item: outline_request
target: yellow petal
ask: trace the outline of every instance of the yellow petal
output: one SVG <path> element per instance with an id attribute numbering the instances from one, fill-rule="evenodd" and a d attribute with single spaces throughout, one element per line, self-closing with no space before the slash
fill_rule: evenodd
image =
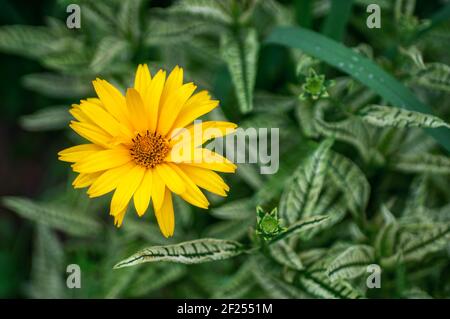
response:
<path id="1" fill-rule="evenodd" d="M 153 178 L 152 169 L 147 169 L 140 185 L 134 194 L 134 204 L 137 212 L 139 216 L 144 215 L 148 207 L 150 201 L 152 190 L 152 180 Z"/>
<path id="2" fill-rule="evenodd" d="M 87 192 L 88 196 L 92 198 L 101 196 L 110 192 L 116 188 L 119 182 L 135 165 L 134 163 L 130 162 L 129 163 L 106 171 L 101 174 L 90 187 Z"/>
<path id="3" fill-rule="evenodd" d="M 180 176 L 184 183 L 187 191 L 179 195 L 184 199 L 190 203 L 201 208 L 208 209 L 209 203 L 207 199 L 203 193 L 184 171 L 178 167 L 179 166 L 171 163 L 167 164 Z"/>
<path id="4" fill-rule="evenodd" d="M 209 112 L 218 106 L 219 102 L 216 100 L 211 100 L 209 95 L 207 91 L 201 91 L 201 92 L 194 94 L 185 104 L 181 110 L 176 120 L 173 125 L 173 129 L 184 127 L 192 122 L 199 117 Z"/>
<path id="5" fill-rule="evenodd" d="M 139 64 L 137 70 L 137 71 L 135 76 L 134 87 L 140 94 L 143 94 L 148 86 L 150 85 L 151 80 L 151 76 L 147 64 Z"/>
<path id="6" fill-rule="evenodd" d="M 74 146 L 63 150 L 58 153 L 59 159 L 59 160 L 69 162 L 76 162 L 80 161 L 84 159 L 88 156 L 98 151 L 103 150 L 103 148 L 97 145 L 93 144 L 83 144 L 75 146 Z"/>
<path id="7" fill-rule="evenodd" d="M 86 157 L 83 161 L 78 162 L 72 165 L 74 172 L 90 173 L 107 170 L 116 167 L 121 166 L 133 160 L 128 149 L 120 147 L 117 148 L 99 151 Z"/>
<path id="8" fill-rule="evenodd" d="M 149 116 L 146 112 L 143 102 L 139 93 L 136 89 L 128 88 L 126 95 L 126 102 L 129 110 L 131 123 L 136 131 L 141 132 L 145 132 L 148 128 L 147 124 L 147 120 Z"/>
<path id="9" fill-rule="evenodd" d="M 189 144 L 193 147 L 201 146 L 207 141 L 211 139 L 223 136 L 235 132 L 237 125 L 233 123 L 229 122 L 221 121 L 205 121 L 207 122 L 202 122 L 191 125 L 183 129 L 180 129 L 170 141 L 171 147 L 178 143 Z"/>
<path id="10" fill-rule="evenodd" d="M 93 83 L 96 92 L 102 103 L 107 111 L 113 115 L 116 119 L 118 121 L 125 124 L 131 130 L 125 99 L 123 95 L 112 85 L 106 81 L 100 79 L 96 79 Z"/>
<path id="11" fill-rule="evenodd" d="M 185 103 L 195 90 L 196 86 L 192 83 L 187 83 L 171 93 L 167 98 L 160 111 L 158 125 L 157 130 L 161 135 L 165 135 L 170 132 L 171 129 L 181 109 Z"/>
<path id="12" fill-rule="evenodd" d="M 166 238 L 173 236 L 175 226 L 175 222 L 173 206 L 171 192 L 166 190 L 164 194 L 164 198 L 163 203 L 160 209 L 158 210 L 155 209 L 155 215 L 159 226 L 162 233 Z"/>
<path id="13" fill-rule="evenodd" d="M 121 211 L 119 212 L 114 215 L 111 213 L 109 214 L 114 216 L 114 225 L 119 228 L 122 225 L 125 214 L 126 214 L 127 209 L 126 207 Z"/>
<path id="14" fill-rule="evenodd" d="M 175 66 L 175 67 L 171 72 L 168 77 L 161 95 L 160 106 L 164 105 L 165 102 L 168 97 L 175 91 L 182 86 L 183 80 L 183 69 L 178 66 Z"/>
<path id="15" fill-rule="evenodd" d="M 89 123 L 71 121 L 69 126 L 76 132 L 81 136 L 95 144 L 108 148 L 111 146 L 112 140 L 112 136 L 108 134 L 97 126 Z"/>
<path id="16" fill-rule="evenodd" d="M 221 196 L 226 196 L 226 193 L 229 189 L 228 185 L 224 181 L 218 174 L 210 170 L 198 167 L 180 164 L 178 166 L 182 169 L 185 174 L 196 184 L 200 187 L 205 189 L 211 192 Z"/>
<path id="17" fill-rule="evenodd" d="M 164 182 L 157 172 L 156 169 L 152 169 L 152 190 L 151 192 L 152 196 L 152 200 L 155 211 L 159 210 L 161 208 L 164 198 L 164 194 L 166 190 L 166 186 L 165 186 Z"/>
<path id="18" fill-rule="evenodd" d="M 143 101 L 149 115 L 148 120 L 148 127 L 151 132 L 156 131 L 158 118 L 160 101 L 162 92 L 164 87 L 166 75 L 165 71 L 160 70 L 153 78 L 150 85 L 146 90 L 143 96 Z"/>
<path id="19" fill-rule="evenodd" d="M 216 171 L 233 173 L 236 169 L 236 165 L 224 157 L 214 152 L 204 148 L 196 148 L 189 158 L 182 158 L 168 159 L 168 160 L 203 168 L 210 169 Z"/>
<path id="20" fill-rule="evenodd" d="M 80 105 L 76 104 L 73 104 L 71 110 L 70 108 L 69 112 L 74 118 L 80 122 L 82 122 L 94 125 L 96 124 L 80 109 Z"/>
<path id="21" fill-rule="evenodd" d="M 114 215 L 118 214 L 126 208 L 128 204 L 134 193 L 140 184 L 145 173 L 146 169 L 143 167 L 136 165 L 126 174 L 122 178 L 117 185 L 117 186 L 111 201 L 111 214 Z"/>
<path id="22" fill-rule="evenodd" d="M 167 164 L 163 163 L 156 166 L 155 169 L 158 174 L 161 178 L 166 186 L 173 192 L 177 194 L 181 194 L 181 193 L 185 192 L 186 189 L 183 181 L 179 175 Z"/>
<path id="23" fill-rule="evenodd" d="M 95 173 L 80 173 L 75 179 L 72 184 L 74 187 L 75 188 L 84 188 L 90 186 L 102 173 L 103 172 L 99 172 Z"/>
<path id="24" fill-rule="evenodd" d="M 120 124 L 115 118 L 102 107 L 94 103 L 86 101 L 82 101 L 79 107 L 82 112 L 94 123 L 108 133 L 113 136 L 117 136 L 121 134 Z"/>

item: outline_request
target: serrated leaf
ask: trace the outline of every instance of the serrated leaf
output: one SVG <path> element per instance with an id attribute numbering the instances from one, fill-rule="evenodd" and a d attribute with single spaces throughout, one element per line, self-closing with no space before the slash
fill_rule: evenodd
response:
<path id="1" fill-rule="evenodd" d="M 413 111 L 393 107 L 377 105 L 370 105 L 361 110 L 359 114 L 363 120 L 373 125 L 383 127 L 400 127 L 404 128 L 413 127 L 424 127 L 431 128 L 442 127 L 442 126 L 450 128 L 450 125 L 446 123 L 438 117 L 431 115 Z"/>
<path id="2" fill-rule="evenodd" d="M 101 227 L 99 223 L 91 216 L 85 215 L 70 208 L 60 205 L 53 205 L 45 203 L 38 203 L 26 198 L 9 196 L 11 197 L 2 197 L 2 204 L 20 215 L 35 222 L 54 228 L 75 236 L 87 236 L 97 234 Z"/>
<path id="3" fill-rule="evenodd" d="M 216 22 L 224 24 L 228 24 L 232 22 L 231 16 L 226 12 L 226 8 L 229 6 L 230 2 L 229 0 L 221 1 L 199 0 L 179 0 L 176 4 L 169 8 L 169 13 L 184 16 L 189 16 L 196 20 L 204 20 L 212 22 Z"/>
<path id="4" fill-rule="evenodd" d="M 280 240 L 288 238 L 294 235 L 319 226 L 320 224 L 325 222 L 325 221 L 330 217 L 325 215 L 325 216 L 320 215 L 318 216 L 314 216 L 303 219 L 298 221 L 291 225 L 283 232 L 273 238 L 269 243 L 273 243 Z"/>
<path id="5" fill-rule="evenodd" d="M 99 43 L 97 47 L 91 62 L 90 63 L 90 68 L 96 73 L 102 72 L 104 70 L 112 63 L 115 58 L 126 51 L 128 47 L 128 43 L 125 41 L 113 36 L 109 36 L 102 39 Z"/>
<path id="6" fill-rule="evenodd" d="M 382 226 L 382 227 L 378 232 L 375 241 L 375 245 L 374 245 L 377 256 L 385 258 L 390 257 L 396 254 L 398 250 L 398 248 L 401 244 L 401 231 L 397 223 L 389 223 Z"/>
<path id="7" fill-rule="evenodd" d="M 440 63 L 429 63 L 425 65 L 425 69 L 420 71 L 417 75 L 416 74 L 411 82 L 431 89 L 441 90 L 445 92 L 450 92 L 450 66 Z"/>
<path id="8" fill-rule="evenodd" d="M 448 239 L 450 238 L 450 224 L 444 224 L 442 225 L 434 225 L 428 229 L 419 233 L 414 236 L 412 236 L 410 240 L 406 241 L 402 247 L 402 253 L 404 261 L 414 261 L 423 259 L 427 254 L 435 252 L 442 249 L 446 247 L 448 243 Z"/>
<path id="9" fill-rule="evenodd" d="M 0 49 L 4 52 L 14 53 L 33 58 L 37 58 L 55 51 L 57 48 L 57 42 L 47 28 L 43 27 L 16 25 L 12 25 L 10 26 L 2 26 L 0 29 Z"/>
<path id="10" fill-rule="evenodd" d="M 290 96 L 277 95 L 266 92 L 255 92 L 254 101 L 254 110 L 258 112 L 271 113 L 285 113 L 290 111 L 297 103 L 297 99 Z"/>
<path id="11" fill-rule="evenodd" d="M 365 176 L 359 167 L 350 160 L 335 152 L 332 152 L 328 164 L 330 174 L 336 184 L 343 192 L 349 208 L 355 215 L 359 215 L 364 212 L 369 198 L 370 186 Z"/>
<path id="12" fill-rule="evenodd" d="M 61 298 L 65 298 L 66 287 L 62 275 L 64 272 L 64 254 L 63 249 L 57 237 L 47 226 L 41 224 L 36 226 L 36 235 L 34 243 L 31 272 L 31 281 L 30 286 L 28 289 L 32 298 L 50 299 Z"/>
<path id="13" fill-rule="evenodd" d="M 280 217 L 286 221 L 288 225 L 293 223 L 298 220 L 301 216 L 311 211 L 315 205 L 319 196 L 323 183 L 325 177 L 328 160 L 329 152 L 333 142 L 332 140 L 327 140 L 322 142 L 313 154 L 307 158 L 305 163 L 300 164 L 293 175 L 292 179 L 284 191 L 280 200 Z"/>
<path id="14" fill-rule="evenodd" d="M 265 42 L 269 43 L 278 44 L 300 49 L 305 53 L 324 61 L 328 63 L 342 71 L 347 73 L 380 95 L 391 104 L 413 111 L 425 113 L 429 114 L 433 114 L 432 109 L 421 102 L 402 84 L 392 76 L 385 71 L 370 60 L 364 57 L 341 44 L 325 37 L 313 31 L 297 27 L 279 27 L 274 29 Z M 424 129 L 448 150 L 450 150 L 450 130 L 441 127 L 433 129 Z"/>
<path id="15" fill-rule="evenodd" d="M 351 279 L 355 278 L 359 276 L 365 272 L 368 265 L 374 263 L 375 258 L 374 255 L 374 251 L 372 247 L 363 245 L 359 245 L 357 246 L 352 246 L 336 257 L 327 268 L 327 273 L 331 280 L 334 281 L 342 279 Z"/>
<path id="16" fill-rule="evenodd" d="M 194 264 L 226 259 L 239 255 L 244 252 L 244 247 L 239 243 L 234 241 L 214 239 L 198 239 L 173 245 L 159 246 L 155 246 L 144 249 L 126 259 L 121 261 L 114 266 L 115 269 L 119 268 L 126 267 L 148 262 L 168 261 L 173 262 L 187 264 Z"/>
<path id="17" fill-rule="evenodd" d="M 270 246 L 270 255 L 280 264 L 295 270 L 301 270 L 304 268 L 302 263 L 297 253 L 284 241 L 280 241 Z"/>
<path id="18" fill-rule="evenodd" d="M 303 232 L 300 236 L 301 240 L 306 241 L 311 239 L 318 233 L 331 227 L 338 223 L 345 217 L 347 209 L 345 197 L 344 197 L 339 193 L 335 191 L 328 191 L 323 194 L 320 198 L 315 208 L 314 208 L 312 216 L 319 215 L 323 215 L 327 214 L 329 218 L 319 225 L 315 227 Z"/>
<path id="19" fill-rule="evenodd" d="M 38 111 L 32 114 L 26 115 L 21 117 L 19 121 L 22 128 L 29 131 L 39 131 L 56 130 L 66 128 L 71 119 L 72 119 L 70 114 L 67 110 L 65 106 L 55 106 L 53 107 L 49 107 Z"/>
<path id="20" fill-rule="evenodd" d="M 338 281 L 332 282 L 324 272 L 316 271 L 318 272 L 310 272 L 312 273 L 305 272 L 299 273 L 294 279 L 294 283 L 310 295 L 315 297 L 329 299 L 353 299 L 362 298 L 361 293 L 352 287 L 348 282 L 342 281 Z"/>
<path id="21" fill-rule="evenodd" d="M 254 224 L 254 218 L 249 218 L 245 219 L 241 219 L 225 221 L 216 223 L 210 226 L 206 231 L 204 235 L 205 237 L 223 239 L 237 240 L 247 235 L 250 227 Z"/>
<path id="22" fill-rule="evenodd" d="M 287 282 L 277 276 L 274 270 L 267 261 L 261 258 L 253 258 L 253 269 L 252 273 L 254 277 L 258 283 L 271 298 L 282 299 L 296 299 L 304 297 L 304 295 L 298 288 Z"/>
<path id="23" fill-rule="evenodd" d="M 253 93 L 256 75 L 256 69 L 259 45 L 256 31 L 253 29 L 236 34 L 225 33 L 221 40 L 221 53 L 224 60 L 227 63 L 235 89 L 235 91 L 239 104 L 240 109 L 242 113 L 249 113 L 253 108 Z"/>
<path id="24" fill-rule="evenodd" d="M 316 131 L 322 135 L 328 137 L 332 137 L 338 140 L 354 145 L 365 159 L 369 158 L 369 153 L 368 149 L 371 144 L 371 139 L 367 127 L 359 118 L 353 117 L 337 122 L 328 122 L 324 120 L 324 109 L 330 106 L 326 101 L 317 104 L 313 123 L 310 123 Z"/>
<path id="25" fill-rule="evenodd" d="M 122 1 L 117 20 L 119 28 L 126 34 L 130 34 L 133 39 L 138 39 L 140 34 L 140 15 L 139 17 L 140 10 L 143 0 L 129 0 L 127 1 Z"/>
<path id="26" fill-rule="evenodd" d="M 61 98 L 66 98 L 81 97 L 87 94 L 91 90 L 90 86 L 78 79 L 70 76 L 60 75 L 52 73 L 37 73 L 35 74 L 28 74 L 24 76 L 22 80 L 25 87 L 36 92 L 50 97 Z"/>
<path id="27" fill-rule="evenodd" d="M 448 156 L 428 154 L 424 154 L 400 155 L 396 156 L 390 160 L 390 165 L 393 169 L 409 173 L 427 173 L 446 174 L 450 174 L 450 159 Z"/>
<path id="28" fill-rule="evenodd" d="M 226 219 L 246 219 L 250 218 L 255 215 L 255 209 L 256 205 L 254 201 L 250 198 L 245 198 L 225 203 L 225 204 L 211 209 L 211 214 L 217 218 Z"/>
<path id="29" fill-rule="evenodd" d="M 147 45 L 170 44 L 176 44 L 182 42 L 190 42 L 194 36 L 200 34 L 214 30 L 214 27 L 203 21 L 189 20 L 178 22 L 171 20 L 154 18 L 150 22 L 146 34 L 145 42 Z"/>
<path id="30" fill-rule="evenodd" d="M 249 259 L 234 273 L 221 284 L 218 289 L 213 293 L 213 298 L 222 298 L 233 299 L 240 298 L 250 291 L 255 284 L 254 282 L 249 280 L 249 273 L 251 273 L 254 268 L 252 259 Z"/>
<path id="31" fill-rule="evenodd" d="M 178 264 L 173 264 L 169 265 L 165 265 L 162 267 L 148 267 L 141 269 L 137 268 L 139 267 L 132 268 L 140 270 L 134 278 L 129 287 L 126 291 L 133 297 L 148 297 L 148 293 L 149 294 L 163 287 L 167 286 L 175 281 L 180 279 L 185 275 L 187 271 L 186 266 Z"/>

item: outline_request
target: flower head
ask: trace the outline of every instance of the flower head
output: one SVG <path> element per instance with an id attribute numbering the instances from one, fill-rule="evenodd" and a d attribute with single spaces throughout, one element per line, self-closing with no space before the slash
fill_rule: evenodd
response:
<path id="1" fill-rule="evenodd" d="M 99 98 L 89 98 L 74 105 L 70 111 L 75 119 L 69 127 L 91 143 L 73 146 L 58 153 L 60 160 L 73 163 L 72 168 L 78 175 L 73 183 L 75 188 L 89 187 L 86 193 L 91 197 L 97 197 L 114 191 L 110 207 L 110 213 L 114 218 L 114 223 L 119 227 L 122 223 L 130 201 L 133 200 L 136 211 L 139 216 L 144 215 L 151 201 L 161 231 L 165 237 L 172 236 L 174 231 L 174 212 L 172 202 L 172 192 L 191 204 L 205 209 L 209 207 L 209 202 L 199 187 L 224 197 L 229 188 L 221 177 L 216 172 L 235 172 L 236 166 L 220 155 L 201 146 L 209 139 L 225 135 L 234 131 L 237 125 L 227 122 L 212 121 L 191 124 L 199 117 L 209 112 L 218 105 L 218 101 L 212 99 L 206 91 L 195 93 L 196 87 L 193 83 L 183 84 L 183 69 L 176 66 L 166 80 L 166 71 L 160 70 L 152 78 L 147 65 L 139 65 L 135 77 L 134 87 L 127 90 L 125 96 L 106 80 L 97 79 L 92 83 Z"/>

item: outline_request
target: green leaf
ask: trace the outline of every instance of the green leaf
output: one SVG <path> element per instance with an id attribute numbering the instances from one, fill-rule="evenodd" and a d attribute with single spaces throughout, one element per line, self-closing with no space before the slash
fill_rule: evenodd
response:
<path id="1" fill-rule="evenodd" d="M 163 267 L 150 267 L 140 268 L 138 267 L 132 268 L 138 271 L 137 275 L 134 277 L 127 291 L 133 297 L 148 297 L 149 294 L 157 290 L 167 286 L 172 283 L 182 278 L 187 272 L 186 266 L 178 264 L 172 264 L 170 265 L 163 265 Z"/>
<path id="2" fill-rule="evenodd" d="M 368 202 L 370 190 L 370 186 L 364 174 L 358 166 L 348 159 L 341 155 L 335 152 L 332 152 L 328 163 L 329 169 L 328 171 L 336 184 L 343 192 L 344 195 L 347 200 L 347 204 L 350 210 L 356 215 L 364 213 Z"/>
<path id="3" fill-rule="evenodd" d="M 113 36 L 109 36 L 102 39 L 99 43 L 97 47 L 94 55 L 90 63 L 90 67 L 95 73 L 99 73 L 106 69 L 113 61 L 118 55 L 122 54 L 126 51 L 128 47 L 128 43 L 125 41 Z"/>
<path id="4" fill-rule="evenodd" d="M 428 154 L 424 154 L 412 155 L 398 155 L 390 160 L 390 165 L 393 169 L 404 172 L 411 173 L 427 173 L 446 174 L 450 174 L 450 159 L 448 156 Z"/>
<path id="5" fill-rule="evenodd" d="M 377 105 L 370 105 L 361 110 L 359 114 L 363 120 L 373 125 L 383 127 L 417 127 L 423 127 L 434 128 L 443 126 L 450 127 L 450 125 L 439 118 L 431 115 L 413 111 L 393 107 Z"/>
<path id="6" fill-rule="evenodd" d="M 437 90 L 441 90 L 445 92 L 450 92 L 450 66 L 440 63 L 428 63 L 423 70 L 419 71 L 413 78 L 411 82 L 428 88 Z"/>
<path id="7" fill-rule="evenodd" d="M 43 27 L 16 25 L 9 26 L 2 26 L 0 29 L 0 50 L 4 52 L 13 53 L 33 58 L 37 58 L 55 51 L 58 47 L 58 41 L 54 39 L 54 38 L 47 28 Z"/>
<path id="8" fill-rule="evenodd" d="M 232 21 L 232 17 L 228 14 L 226 10 L 230 4 L 230 0 L 221 1 L 199 0 L 180 0 L 176 4 L 169 8 L 169 13 L 179 15 L 183 17 L 187 16 L 197 21 L 202 20 L 224 24 L 230 24 Z"/>
<path id="9" fill-rule="evenodd" d="M 253 28 L 247 31 L 243 31 L 237 34 L 225 33 L 221 40 L 221 50 L 222 56 L 228 66 L 235 89 L 241 112 L 244 113 L 250 112 L 253 108 L 253 93 L 256 75 L 256 69 L 259 45 L 256 32 Z"/>
<path id="10" fill-rule="evenodd" d="M 301 240 L 305 241 L 309 240 L 319 233 L 335 225 L 341 221 L 345 217 L 347 210 L 347 204 L 344 196 L 337 191 L 333 191 L 327 190 L 320 198 L 315 208 L 314 208 L 312 216 L 319 215 L 326 215 L 330 217 L 319 225 L 309 230 L 303 232 L 300 236 Z"/>
<path id="11" fill-rule="evenodd" d="M 402 236 L 401 231 L 397 223 L 394 222 L 383 225 L 381 229 L 379 230 L 375 240 L 375 245 L 374 245 L 377 256 L 381 257 L 386 258 L 393 256 L 397 253 L 399 248 L 401 244 Z"/>
<path id="12" fill-rule="evenodd" d="M 329 216 L 311 216 L 313 217 L 306 218 L 299 221 L 293 224 L 283 232 L 273 238 L 269 243 L 270 244 L 280 240 L 288 238 L 294 235 L 318 226 L 329 218 Z"/>
<path id="13" fill-rule="evenodd" d="M 303 270 L 303 265 L 299 257 L 295 251 L 284 241 L 280 241 L 270 246 L 270 253 L 273 258 L 280 264 L 295 270 Z"/>
<path id="14" fill-rule="evenodd" d="M 64 281 L 62 275 L 64 272 L 64 252 L 58 238 L 47 226 L 41 224 L 36 226 L 36 236 L 34 242 L 34 246 L 32 259 L 31 276 L 31 283 L 28 289 L 32 298 L 42 298 L 46 299 L 65 298 L 67 289 Z"/>
<path id="15" fill-rule="evenodd" d="M 327 269 L 327 273 L 332 281 L 343 279 L 352 279 L 358 277 L 366 271 L 367 266 L 373 263 L 375 259 L 374 255 L 374 251 L 372 247 L 363 245 L 359 245 L 357 246 L 353 246 L 349 248 L 335 258 L 330 264 Z"/>
<path id="16" fill-rule="evenodd" d="M 371 144 L 371 140 L 368 129 L 365 124 L 358 117 L 353 117 L 337 122 L 328 122 L 324 120 L 324 109 L 333 105 L 326 102 L 316 104 L 313 126 L 321 135 L 328 137 L 332 137 L 337 140 L 346 142 L 355 146 L 363 157 L 364 159 L 368 158 L 370 154 L 368 148 Z"/>
<path id="17" fill-rule="evenodd" d="M 147 247 L 126 259 L 121 261 L 114 266 L 115 269 L 119 268 L 126 267 L 148 262 L 167 261 L 186 264 L 194 264 L 226 259 L 239 255 L 244 252 L 244 247 L 239 243 L 234 241 L 214 239 L 200 239 L 173 245 Z"/>
<path id="18" fill-rule="evenodd" d="M 333 140 L 329 139 L 321 143 L 314 153 L 309 157 L 307 159 L 305 163 L 300 164 L 293 175 L 291 182 L 287 186 L 282 195 L 280 202 L 280 217 L 285 220 L 287 224 L 291 224 L 298 220 L 302 215 L 307 214 L 314 208 L 322 188 L 326 171 L 329 153 Z"/>
<path id="19" fill-rule="evenodd" d="M 60 75 L 53 73 L 37 73 L 35 74 L 28 74 L 24 76 L 22 80 L 25 87 L 38 93 L 46 96 L 58 98 L 67 98 L 82 97 L 90 93 L 91 87 L 83 81 L 78 78 L 64 75 Z"/>
<path id="20" fill-rule="evenodd" d="M 406 241 L 402 247 L 402 253 L 404 261 L 414 261 L 423 259 L 426 255 L 440 250 L 446 247 L 450 238 L 450 224 L 433 225 L 428 229 L 423 231 L 419 233 L 414 236 L 412 236 L 410 240 Z"/>
<path id="21" fill-rule="evenodd" d="M 345 32 L 346 26 L 350 18 L 353 4 L 353 0 L 342 0 L 338 2 L 336 1 L 331 1 L 331 7 L 328 15 L 324 22 L 322 29 L 322 33 L 327 36 L 335 40 L 340 41 L 343 39 Z"/>
<path id="22" fill-rule="evenodd" d="M 298 275 L 294 277 L 294 283 L 310 295 L 315 297 L 329 299 L 356 299 L 362 297 L 360 292 L 355 289 L 348 283 L 344 281 L 338 281 L 332 282 L 325 273 L 317 271 L 319 272 L 310 272 L 312 273 L 304 272 L 298 273 Z"/>
<path id="23" fill-rule="evenodd" d="M 293 299 L 304 298 L 304 295 L 298 288 L 291 284 L 278 277 L 275 269 L 271 266 L 267 260 L 260 258 L 253 258 L 253 271 L 251 272 L 258 283 L 271 298 L 282 299 Z"/>
<path id="24" fill-rule="evenodd" d="M 413 111 L 430 114 L 433 113 L 430 107 L 421 102 L 401 83 L 370 60 L 342 45 L 315 32 L 297 27 L 278 27 L 267 38 L 266 43 L 279 44 L 301 49 L 306 53 L 328 63 L 353 77 L 379 94 L 391 104 Z M 432 136 L 443 146 L 450 152 L 450 131 L 446 128 L 425 129 Z"/>
<path id="25" fill-rule="evenodd" d="M 189 42 L 196 35 L 214 30 L 214 27 L 203 21 L 189 20 L 178 22 L 169 19 L 155 18 L 150 21 L 146 33 L 145 42 L 147 45 L 170 44 L 176 44 L 182 42 Z"/>
<path id="26" fill-rule="evenodd" d="M 84 214 L 65 206 L 59 205 L 54 205 L 46 203 L 38 203 L 26 198 L 9 196 L 2 198 L 2 204 L 9 209 L 17 213 L 23 217 L 33 221 L 62 231 L 75 236 L 87 236 L 97 234 L 101 227 L 99 223 L 91 216 Z"/>
<path id="27" fill-rule="evenodd" d="M 129 0 L 127 1 L 122 1 L 117 20 L 119 28 L 127 35 L 131 35 L 132 39 L 138 39 L 140 34 L 140 10 L 143 0 Z"/>
<path id="28" fill-rule="evenodd" d="M 213 298 L 223 298 L 232 299 L 241 298 L 251 290 L 255 284 L 253 281 L 249 280 L 249 274 L 254 270 L 254 265 L 252 259 L 249 259 L 233 274 L 228 278 L 225 279 L 225 280 L 213 294 Z"/>
<path id="29" fill-rule="evenodd" d="M 244 219 L 239 219 L 220 222 L 214 224 L 208 227 L 204 235 L 205 237 L 223 239 L 237 240 L 242 238 L 248 234 L 250 228 L 254 223 L 254 218 L 250 218 Z"/>
<path id="30" fill-rule="evenodd" d="M 19 122 L 22 128 L 29 131 L 38 131 L 57 130 L 67 128 L 68 124 L 72 118 L 70 114 L 65 106 L 55 106 L 42 109 L 32 114 L 23 116 L 21 117 Z"/>
<path id="31" fill-rule="evenodd" d="M 211 209 L 211 214 L 216 217 L 222 219 L 236 219 L 240 220 L 244 219 L 248 219 L 255 215 L 255 205 L 254 201 L 250 198 L 245 198 L 225 203 L 225 204 Z"/>

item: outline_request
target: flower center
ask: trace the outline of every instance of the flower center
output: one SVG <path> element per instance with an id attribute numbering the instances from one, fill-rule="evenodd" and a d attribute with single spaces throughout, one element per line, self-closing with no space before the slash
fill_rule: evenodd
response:
<path id="1" fill-rule="evenodd" d="M 148 131 L 143 135 L 138 133 L 136 137 L 132 140 L 134 145 L 130 148 L 130 152 L 134 159 L 137 164 L 146 168 L 154 168 L 158 164 L 162 163 L 166 157 L 169 151 L 169 145 L 166 139 L 157 133 L 151 133 Z"/>

